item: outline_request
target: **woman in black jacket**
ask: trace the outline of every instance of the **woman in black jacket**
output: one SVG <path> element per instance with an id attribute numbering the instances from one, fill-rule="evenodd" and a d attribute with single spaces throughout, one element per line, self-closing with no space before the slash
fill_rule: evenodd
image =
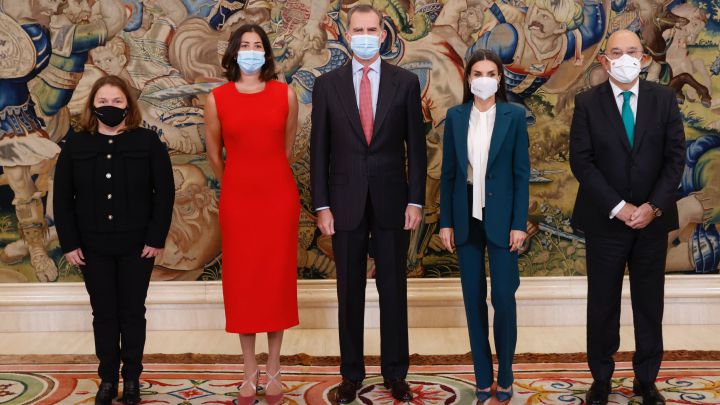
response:
<path id="1" fill-rule="evenodd" d="M 99 360 L 98 372 L 101 380 L 95 404 L 110 404 L 118 392 L 118 372 L 122 361 L 123 401 L 126 405 L 140 403 L 139 385 L 146 332 L 145 300 L 155 257 L 162 252 L 171 221 L 174 198 L 174 186 L 171 163 L 166 148 L 154 131 L 138 127 L 143 120 L 137 105 L 124 81 L 116 76 L 100 78 L 93 86 L 82 119 L 83 131 L 69 137 L 58 158 L 54 181 L 54 217 L 61 246 L 67 260 L 72 265 L 80 266 L 91 301 L 96 354 Z"/>

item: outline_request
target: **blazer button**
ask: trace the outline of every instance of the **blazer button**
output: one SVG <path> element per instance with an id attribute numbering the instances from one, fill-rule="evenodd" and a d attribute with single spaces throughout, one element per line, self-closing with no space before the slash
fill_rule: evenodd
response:
<path id="1" fill-rule="evenodd" d="M 108 179 L 110 179 L 112 177 L 111 173 L 106 173 L 105 177 Z"/>
<path id="2" fill-rule="evenodd" d="M 108 220 L 112 220 L 113 218 L 113 216 L 112 215 L 108 215 Z"/>
<path id="3" fill-rule="evenodd" d="M 107 159 L 111 159 L 112 158 L 112 154 L 107 154 L 106 157 Z"/>
<path id="4" fill-rule="evenodd" d="M 108 200 L 112 199 L 112 194 L 108 194 L 107 197 Z"/>
<path id="5" fill-rule="evenodd" d="M 488 196 L 493 196 L 493 194 L 494 193 L 490 192 L 489 191 Z"/>

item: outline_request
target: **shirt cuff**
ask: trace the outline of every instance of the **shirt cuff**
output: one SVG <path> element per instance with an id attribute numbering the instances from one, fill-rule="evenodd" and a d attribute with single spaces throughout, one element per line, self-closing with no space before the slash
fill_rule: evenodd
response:
<path id="1" fill-rule="evenodd" d="M 328 206 L 324 206 L 322 207 L 317 208 L 316 207 L 315 212 L 317 212 L 331 208 Z"/>
<path id="2" fill-rule="evenodd" d="M 618 213 L 623 209 L 626 204 L 626 203 L 623 199 L 610 213 L 610 214 L 609 218 L 611 219 L 615 218 Z"/>
<path id="3" fill-rule="evenodd" d="M 417 207 L 422 209 L 424 207 L 421 205 L 412 203 L 408 203 L 409 206 L 412 206 Z"/>

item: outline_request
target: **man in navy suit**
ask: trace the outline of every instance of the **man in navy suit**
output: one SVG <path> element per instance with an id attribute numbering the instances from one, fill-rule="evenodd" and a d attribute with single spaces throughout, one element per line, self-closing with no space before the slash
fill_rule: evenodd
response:
<path id="1" fill-rule="evenodd" d="M 372 233 L 373 253 L 377 269 L 376 280 L 380 300 L 381 370 L 386 386 L 398 401 L 411 401 L 412 394 L 405 380 L 409 366 L 406 265 L 410 231 L 419 225 L 424 199 L 427 161 L 419 82 L 417 75 L 380 60 L 379 48 L 386 35 L 382 27 L 382 14 L 368 5 L 358 5 L 348 12 L 348 31 L 346 35 L 354 54 L 351 62 L 318 78 L 314 83 L 311 140 L 311 185 L 313 204 L 318 216 L 318 227 L 324 235 L 332 235 L 337 277 L 342 382 L 338 388 L 336 400 L 340 403 L 348 403 L 354 400 L 365 376 L 363 350 L 366 267 L 369 239 Z"/>

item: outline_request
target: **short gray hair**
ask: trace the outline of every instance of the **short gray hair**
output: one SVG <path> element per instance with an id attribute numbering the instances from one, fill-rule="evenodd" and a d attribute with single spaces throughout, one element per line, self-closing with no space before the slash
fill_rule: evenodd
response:
<path id="1" fill-rule="evenodd" d="M 366 4 L 359 4 L 354 6 L 348 11 L 347 16 L 347 24 L 348 28 L 350 27 L 351 19 L 354 14 L 358 12 L 361 13 L 373 13 L 378 16 L 379 22 L 379 26 L 382 27 L 383 23 L 383 15 L 381 12 L 370 5 Z"/>

